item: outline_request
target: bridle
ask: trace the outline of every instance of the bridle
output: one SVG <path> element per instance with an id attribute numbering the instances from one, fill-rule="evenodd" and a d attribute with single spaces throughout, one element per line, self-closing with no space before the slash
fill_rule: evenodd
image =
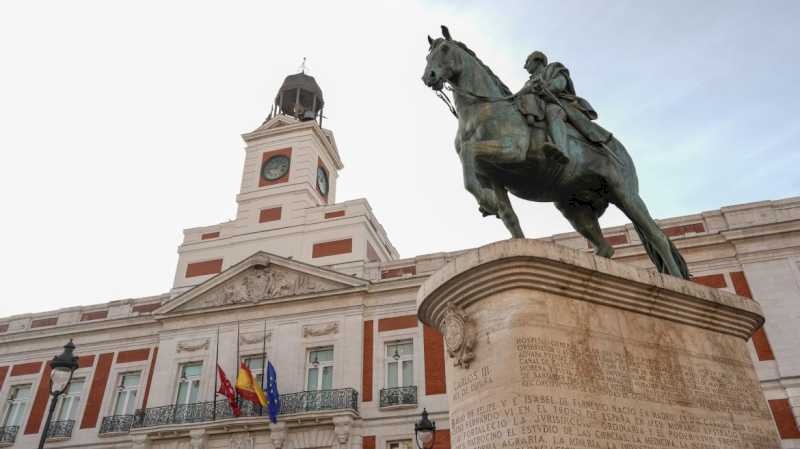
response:
<path id="1" fill-rule="evenodd" d="M 448 81 L 444 81 L 448 84 L 444 88 L 453 92 L 478 102 L 487 103 L 491 103 L 505 101 L 514 101 L 518 94 L 514 94 L 500 97 L 492 97 L 476 94 L 455 86 Z M 455 107 L 447 94 L 439 90 L 435 90 L 436 95 L 443 101 L 453 115 L 457 118 L 460 118 Z"/>

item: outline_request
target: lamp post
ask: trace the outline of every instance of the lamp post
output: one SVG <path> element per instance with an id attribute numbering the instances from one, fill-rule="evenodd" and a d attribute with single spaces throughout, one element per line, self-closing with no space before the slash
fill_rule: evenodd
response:
<path id="1" fill-rule="evenodd" d="M 78 357 L 73 354 L 75 347 L 71 339 L 64 347 L 64 351 L 59 355 L 55 357 L 49 362 L 50 370 L 50 389 L 51 401 L 47 417 L 40 440 L 39 449 L 43 449 L 48 434 L 53 412 L 57 403 L 58 397 L 66 391 L 72 379 L 74 371 L 78 368 Z"/>
<path id="2" fill-rule="evenodd" d="M 436 426 L 434 421 L 429 420 L 427 410 L 424 408 L 419 421 L 415 423 L 415 432 L 416 442 L 418 449 L 431 449 L 434 447 Z"/>

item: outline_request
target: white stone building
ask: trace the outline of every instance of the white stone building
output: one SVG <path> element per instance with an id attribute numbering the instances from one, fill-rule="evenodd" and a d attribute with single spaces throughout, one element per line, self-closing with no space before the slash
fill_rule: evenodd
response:
<path id="1" fill-rule="evenodd" d="M 259 128 L 243 136 L 246 155 L 236 217 L 228 222 L 185 230 L 172 289 L 160 296 L 117 300 L 104 304 L 0 318 L 0 447 L 35 448 L 47 413 L 49 372 L 46 363 L 70 337 L 77 345 L 81 363 L 68 394 L 58 403 L 47 447 L 115 449 L 251 448 L 321 448 L 406 449 L 412 447 L 413 426 L 424 406 L 438 423 L 437 448 L 449 448 L 443 337 L 416 320 L 415 301 L 418 286 L 431 274 L 459 253 L 434 253 L 401 260 L 365 199 L 336 203 L 336 181 L 342 164 L 332 132 L 321 127 L 322 95 L 312 78 L 301 74 L 287 77 L 270 118 Z M 752 357 L 786 448 L 800 448 L 800 197 L 728 207 L 660 222 L 683 253 L 697 281 L 760 301 L 768 323 L 753 339 Z M 216 361 L 233 380 L 237 363 L 243 360 L 260 377 L 265 354 L 277 369 L 283 407 L 277 424 L 271 424 L 259 409 L 245 404 L 243 416 L 233 417 L 224 397 L 214 394 Z M 630 225 L 604 230 L 617 251 L 615 258 L 648 269 L 652 268 Z M 557 243 L 588 251 L 587 241 L 573 232 L 548 238 Z"/>

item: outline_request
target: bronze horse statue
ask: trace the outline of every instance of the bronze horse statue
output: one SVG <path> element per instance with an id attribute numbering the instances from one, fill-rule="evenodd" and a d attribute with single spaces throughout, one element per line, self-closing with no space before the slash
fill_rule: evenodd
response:
<path id="1" fill-rule="evenodd" d="M 652 218 L 638 192 L 638 181 L 633 161 L 624 146 L 614 137 L 601 147 L 588 141 L 572 125 L 568 126 L 568 148 L 563 149 L 567 160 L 557 160 L 548 151 L 546 128 L 541 124 L 530 125 L 519 109 L 516 98 L 501 80 L 463 43 L 452 39 L 446 27 L 442 27 L 444 38 L 428 39 L 430 46 L 422 81 L 438 92 L 448 83 L 454 95 L 453 113 L 459 118 L 455 146 L 462 164 L 465 187 L 476 199 L 483 215 L 495 215 L 501 219 L 513 238 L 525 238 L 508 196 L 508 191 L 522 199 L 540 202 L 553 202 L 575 229 L 592 243 L 598 256 L 611 258 L 614 248 L 604 239 L 598 220 L 610 203 L 616 205 L 632 222 L 650 258 L 660 272 L 687 279 L 689 274 L 685 261 L 673 244 Z M 504 154 L 522 154 L 522 159 L 510 161 Z"/>

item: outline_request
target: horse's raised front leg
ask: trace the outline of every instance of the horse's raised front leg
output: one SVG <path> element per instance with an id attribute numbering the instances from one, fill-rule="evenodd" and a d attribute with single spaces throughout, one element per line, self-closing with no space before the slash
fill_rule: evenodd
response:
<path id="1" fill-rule="evenodd" d="M 498 207 L 496 198 L 493 190 L 485 187 L 479 182 L 475 169 L 475 162 L 471 152 L 472 149 L 465 146 L 458 152 L 462 163 L 464 188 L 473 195 L 477 201 L 479 206 L 479 210 L 483 216 L 494 215 L 498 215 Z"/>
<path id="2" fill-rule="evenodd" d="M 502 221 L 511 234 L 513 238 L 524 238 L 524 234 L 521 228 L 516 214 L 510 202 L 507 191 L 504 186 L 502 186 L 495 184 L 493 187 L 498 206 L 498 216 Z"/>

